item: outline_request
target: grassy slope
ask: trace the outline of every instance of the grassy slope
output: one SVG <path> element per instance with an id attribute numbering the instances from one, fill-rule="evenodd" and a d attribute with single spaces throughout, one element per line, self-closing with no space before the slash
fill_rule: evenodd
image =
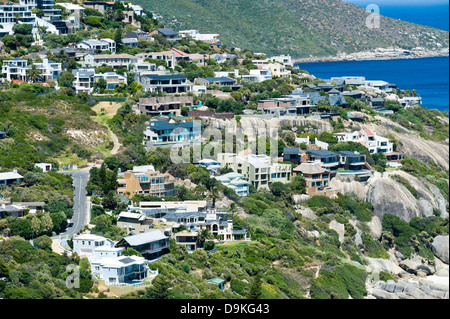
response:
<path id="1" fill-rule="evenodd" d="M 365 9 L 339 0 L 248 0 L 244 1 L 234 0 L 167 0 L 163 1 L 149 0 L 134 0 L 139 4 L 162 15 L 166 26 L 178 29 L 197 29 L 205 33 L 219 33 L 225 44 L 271 54 L 288 53 L 298 57 L 334 55 L 338 52 L 354 52 L 379 47 L 399 46 L 405 48 L 412 48 L 418 46 L 429 47 L 430 39 L 424 32 L 433 32 L 442 46 L 448 46 L 448 32 L 384 17 L 381 20 L 381 28 L 377 30 L 367 28 L 365 22 L 368 14 Z M 412 38 L 410 34 L 414 34 L 417 38 Z"/>

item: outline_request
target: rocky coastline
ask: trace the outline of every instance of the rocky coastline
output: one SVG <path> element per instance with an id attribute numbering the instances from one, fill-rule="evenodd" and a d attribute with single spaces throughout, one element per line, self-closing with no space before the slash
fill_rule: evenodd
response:
<path id="1" fill-rule="evenodd" d="M 352 61 L 382 60 L 403 59 L 408 59 L 432 57 L 440 57 L 449 56 L 449 48 L 447 48 L 436 50 L 432 50 L 421 48 L 415 48 L 411 50 L 392 48 L 378 48 L 374 50 L 351 53 L 340 53 L 334 56 L 322 57 L 313 57 L 303 58 L 295 60 L 294 65 L 302 63 L 329 62 Z"/>

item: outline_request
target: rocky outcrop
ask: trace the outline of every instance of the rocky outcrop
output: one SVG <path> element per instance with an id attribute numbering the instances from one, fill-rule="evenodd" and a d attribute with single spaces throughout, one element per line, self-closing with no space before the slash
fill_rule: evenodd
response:
<path id="1" fill-rule="evenodd" d="M 429 216 L 433 215 L 435 211 L 439 211 L 442 217 L 449 216 L 446 209 L 447 201 L 436 187 L 431 187 L 417 178 L 403 171 L 395 171 L 394 173 L 381 175 L 377 174 L 370 178 L 366 186 L 366 196 L 365 200 L 371 203 L 374 207 L 374 214 L 382 220 L 385 213 L 387 213 L 395 215 L 408 222 L 414 217 Z M 417 191 L 417 198 L 403 185 L 389 176 L 396 174 L 406 179 L 411 186 Z"/>
<path id="2" fill-rule="evenodd" d="M 440 284 L 430 283 L 425 281 L 419 282 L 412 282 L 401 280 L 396 282 L 393 280 L 388 280 L 387 282 L 383 281 L 378 281 L 371 285 L 367 288 L 368 294 L 367 299 L 439 299 L 449 299 L 449 286 Z"/>
<path id="3" fill-rule="evenodd" d="M 338 189 L 341 193 L 345 195 L 349 194 L 353 194 L 357 196 L 357 197 L 361 199 L 365 199 L 366 195 L 366 191 L 367 191 L 363 183 L 361 183 L 357 181 L 346 181 L 336 177 L 331 180 L 329 186 L 332 188 Z"/>
<path id="4" fill-rule="evenodd" d="M 449 264 L 449 237 L 448 235 L 446 236 L 439 236 L 435 237 L 432 244 L 432 248 L 434 255 L 444 262 L 444 263 Z"/>
<path id="5" fill-rule="evenodd" d="M 342 224 L 334 220 L 330 222 L 328 227 L 333 230 L 334 230 L 338 233 L 339 237 L 339 241 L 342 243 L 344 240 L 345 232 L 345 228 L 344 224 Z"/>
<path id="6" fill-rule="evenodd" d="M 370 235 L 375 239 L 380 239 L 382 235 L 382 223 L 379 217 L 378 216 L 374 216 L 371 221 L 367 223 L 368 228 L 369 226 Z"/>
<path id="7" fill-rule="evenodd" d="M 422 209 L 418 204 L 416 198 L 409 192 L 407 188 L 388 177 L 382 177 L 374 176 L 369 180 L 370 184 L 366 195 L 366 200 L 374 206 L 374 214 L 382 221 L 384 214 L 393 214 L 406 221 L 408 221 L 414 217 L 418 217 L 422 215 Z"/>

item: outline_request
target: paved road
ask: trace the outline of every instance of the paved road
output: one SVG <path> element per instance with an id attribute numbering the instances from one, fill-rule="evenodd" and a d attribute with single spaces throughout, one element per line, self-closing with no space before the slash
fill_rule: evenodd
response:
<path id="1" fill-rule="evenodd" d="M 88 216 L 89 214 L 87 205 L 88 203 L 87 199 L 86 188 L 87 182 L 89 178 L 89 170 L 82 170 L 78 171 L 69 173 L 73 176 L 74 194 L 74 207 L 73 205 L 74 214 L 71 221 L 74 224 L 69 227 L 60 235 L 74 235 L 78 233 L 88 222 Z"/>

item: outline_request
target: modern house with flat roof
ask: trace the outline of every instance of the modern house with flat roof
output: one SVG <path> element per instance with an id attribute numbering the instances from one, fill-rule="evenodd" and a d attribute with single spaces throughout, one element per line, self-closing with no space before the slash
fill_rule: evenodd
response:
<path id="1" fill-rule="evenodd" d="M 76 49 L 93 50 L 110 51 L 113 55 L 116 51 L 116 44 L 114 40 L 106 38 L 98 40 L 96 39 L 90 39 L 84 40 L 76 44 L 75 47 Z"/>
<path id="2" fill-rule="evenodd" d="M 257 190 L 262 189 L 269 189 L 269 185 L 274 182 L 279 182 L 286 183 L 290 182 L 292 174 L 292 168 L 291 164 L 281 163 L 276 162 L 268 156 L 264 155 L 253 155 L 241 156 L 231 153 L 222 153 L 218 155 L 218 160 L 221 164 L 221 168 L 230 168 L 235 172 L 243 175 L 243 178 L 253 185 Z"/>
<path id="3" fill-rule="evenodd" d="M 150 271 L 145 258 L 132 255 L 130 256 L 107 257 L 99 258 L 93 258 L 89 259 L 92 274 L 100 280 L 104 280 L 105 284 L 109 286 L 139 283 L 143 282 L 149 275 Z"/>
<path id="4" fill-rule="evenodd" d="M 197 249 L 198 237 L 199 233 L 195 231 L 185 230 L 184 231 L 178 232 L 174 234 L 175 240 L 178 245 L 182 245 L 185 246 L 188 252 L 192 252 L 196 250 Z"/>
<path id="5" fill-rule="evenodd" d="M 122 178 L 118 179 L 118 183 L 117 194 L 130 198 L 138 194 L 154 196 L 162 198 L 175 195 L 175 185 L 174 187 L 175 178 L 170 174 L 152 170 L 139 172 L 131 171 L 126 171 Z"/>
<path id="6" fill-rule="evenodd" d="M 161 120 L 156 121 L 150 121 L 144 132 L 144 143 L 148 148 L 163 147 L 183 147 L 183 145 L 190 145 L 201 140 L 202 129 L 201 125 L 194 121 L 184 121 L 176 123 L 171 123 Z"/>
<path id="7" fill-rule="evenodd" d="M 93 68 L 78 68 L 80 69 L 76 69 L 72 70 L 72 75 L 76 78 L 73 82 L 73 86 L 75 89 L 76 93 L 83 92 L 89 94 L 93 92 L 94 87 L 94 83 L 95 69 Z"/>
<path id="8" fill-rule="evenodd" d="M 140 75 L 136 76 L 136 79 L 139 84 L 141 84 L 145 92 L 151 92 L 173 94 L 179 94 L 186 93 L 192 91 L 193 87 L 193 83 L 188 80 L 185 76 L 178 74 L 171 74 L 169 75 Z"/>
<path id="9" fill-rule="evenodd" d="M 89 54 L 84 57 L 84 67 L 98 67 L 104 65 L 115 67 L 129 67 L 129 65 L 138 62 L 138 58 L 132 55 L 126 54 L 110 54 L 112 55 L 104 54 Z"/>
<path id="10" fill-rule="evenodd" d="M 118 217 L 117 222 L 117 226 L 126 230 L 128 234 L 132 233 L 136 234 L 139 233 L 143 233 L 148 231 L 152 229 L 153 225 L 152 219 L 151 219 L 144 214 L 139 212 L 130 212 L 121 212 Z"/>
<path id="11" fill-rule="evenodd" d="M 244 179 L 243 175 L 238 173 L 232 172 L 226 174 L 218 176 L 214 176 L 214 178 L 221 182 L 223 185 L 233 190 L 238 196 L 243 197 L 248 196 L 249 194 L 249 182 Z"/>
<path id="12" fill-rule="evenodd" d="M 297 97 L 290 97 L 276 98 L 268 100 L 262 100 L 258 101 L 258 110 L 262 111 L 265 114 L 271 114 L 277 116 L 295 116 L 309 114 L 311 113 L 311 111 L 315 106 L 311 105 L 308 97 L 295 96 Z"/>
<path id="13" fill-rule="evenodd" d="M 363 129 L 363 130 L 351 132 L 341 132 L 332 134 L 338 139 L 338 142 L 355 142 L 360 143 L 369 149 L 370 154 L 385 153 L 389 153 L 393 152 L 393 143 L 387 138 L 378 135 L 374 132 L 368 129 Z"/>
<path id="14" fill-rule="evenodd" d="M 216 84 L 220 86 L 221 87 L 232 87 L 236 85 L 237 81 L 234 79 L 227 77 L 210 77 L 206 78 L 202 78 L 196 79 L 195 78 L 194 83 L 199 84 L 204 84 L 209 85 Z M 199 82 L 199 80 L 204 80 L 201 82 Z"/>
<path id="15" fill-rule="evenodd" d="M 152 230 L 147 232 L 139 234 L 126 237 L 123 238 L 116 243 L 115 247 L 132 248 L 140 252 L 143 257 L 148 260 L 152 260 L 157 258 L 163 255 L 168 252 L 169 248 L 169 237 L 164 235 L 160 230 Z"/>
<path id="16" fill-rule="evenodd" d="M 340 157 L 339 154 L 326 150 L 309 150 L 307 151 L 308 157 L 308 161 L 311 162 L 319 161 L 320 162 L 322 167 L 325 168 L 330 171 L 334 171 L 338 170 L 340 161 Z"/>
<path id="17" fill-rule="evenodd" d="M 91 256 L 94 254 L 94 250 L 101 247 L 103 248 L 107 247 L 109 248 L 113 247 L 114 243 L 109 239 L 105 238 L 105 237 L 92 234 L 84 234 L 73 237 L 73 252 L 79 255 L 86 255 Z"/>
<path id="18" fill-rule="evenodd" d="M 25 82 L 29 82 L 29 70 L 31 69 L 31 65 L 28 65 L 28 61 L 20 58 L 15 58 L 11 60 L 3 60 L 2 72 L 7 80 L 17 80 Z M 40 71 L 39 75 L 38 82 L 45 82 L 49 80 L 56 80 L 60 76 L 62 71 L 62 67 L 61 63 L 57 63 L 53 61 L 47 59 L 43 59 L 43 61 L 39 63 L 33 63 L 34 66 Z"/>
<path id="19" fill-rule="evenodd" d="M 181 116 L 181 107 L 189 107 L 193 105 L 193 96 L 164 96 L 161 97 L 140 98 L 137 104 L 140 114 L 151 116 L 170 115 L 174 115 Z"/>

